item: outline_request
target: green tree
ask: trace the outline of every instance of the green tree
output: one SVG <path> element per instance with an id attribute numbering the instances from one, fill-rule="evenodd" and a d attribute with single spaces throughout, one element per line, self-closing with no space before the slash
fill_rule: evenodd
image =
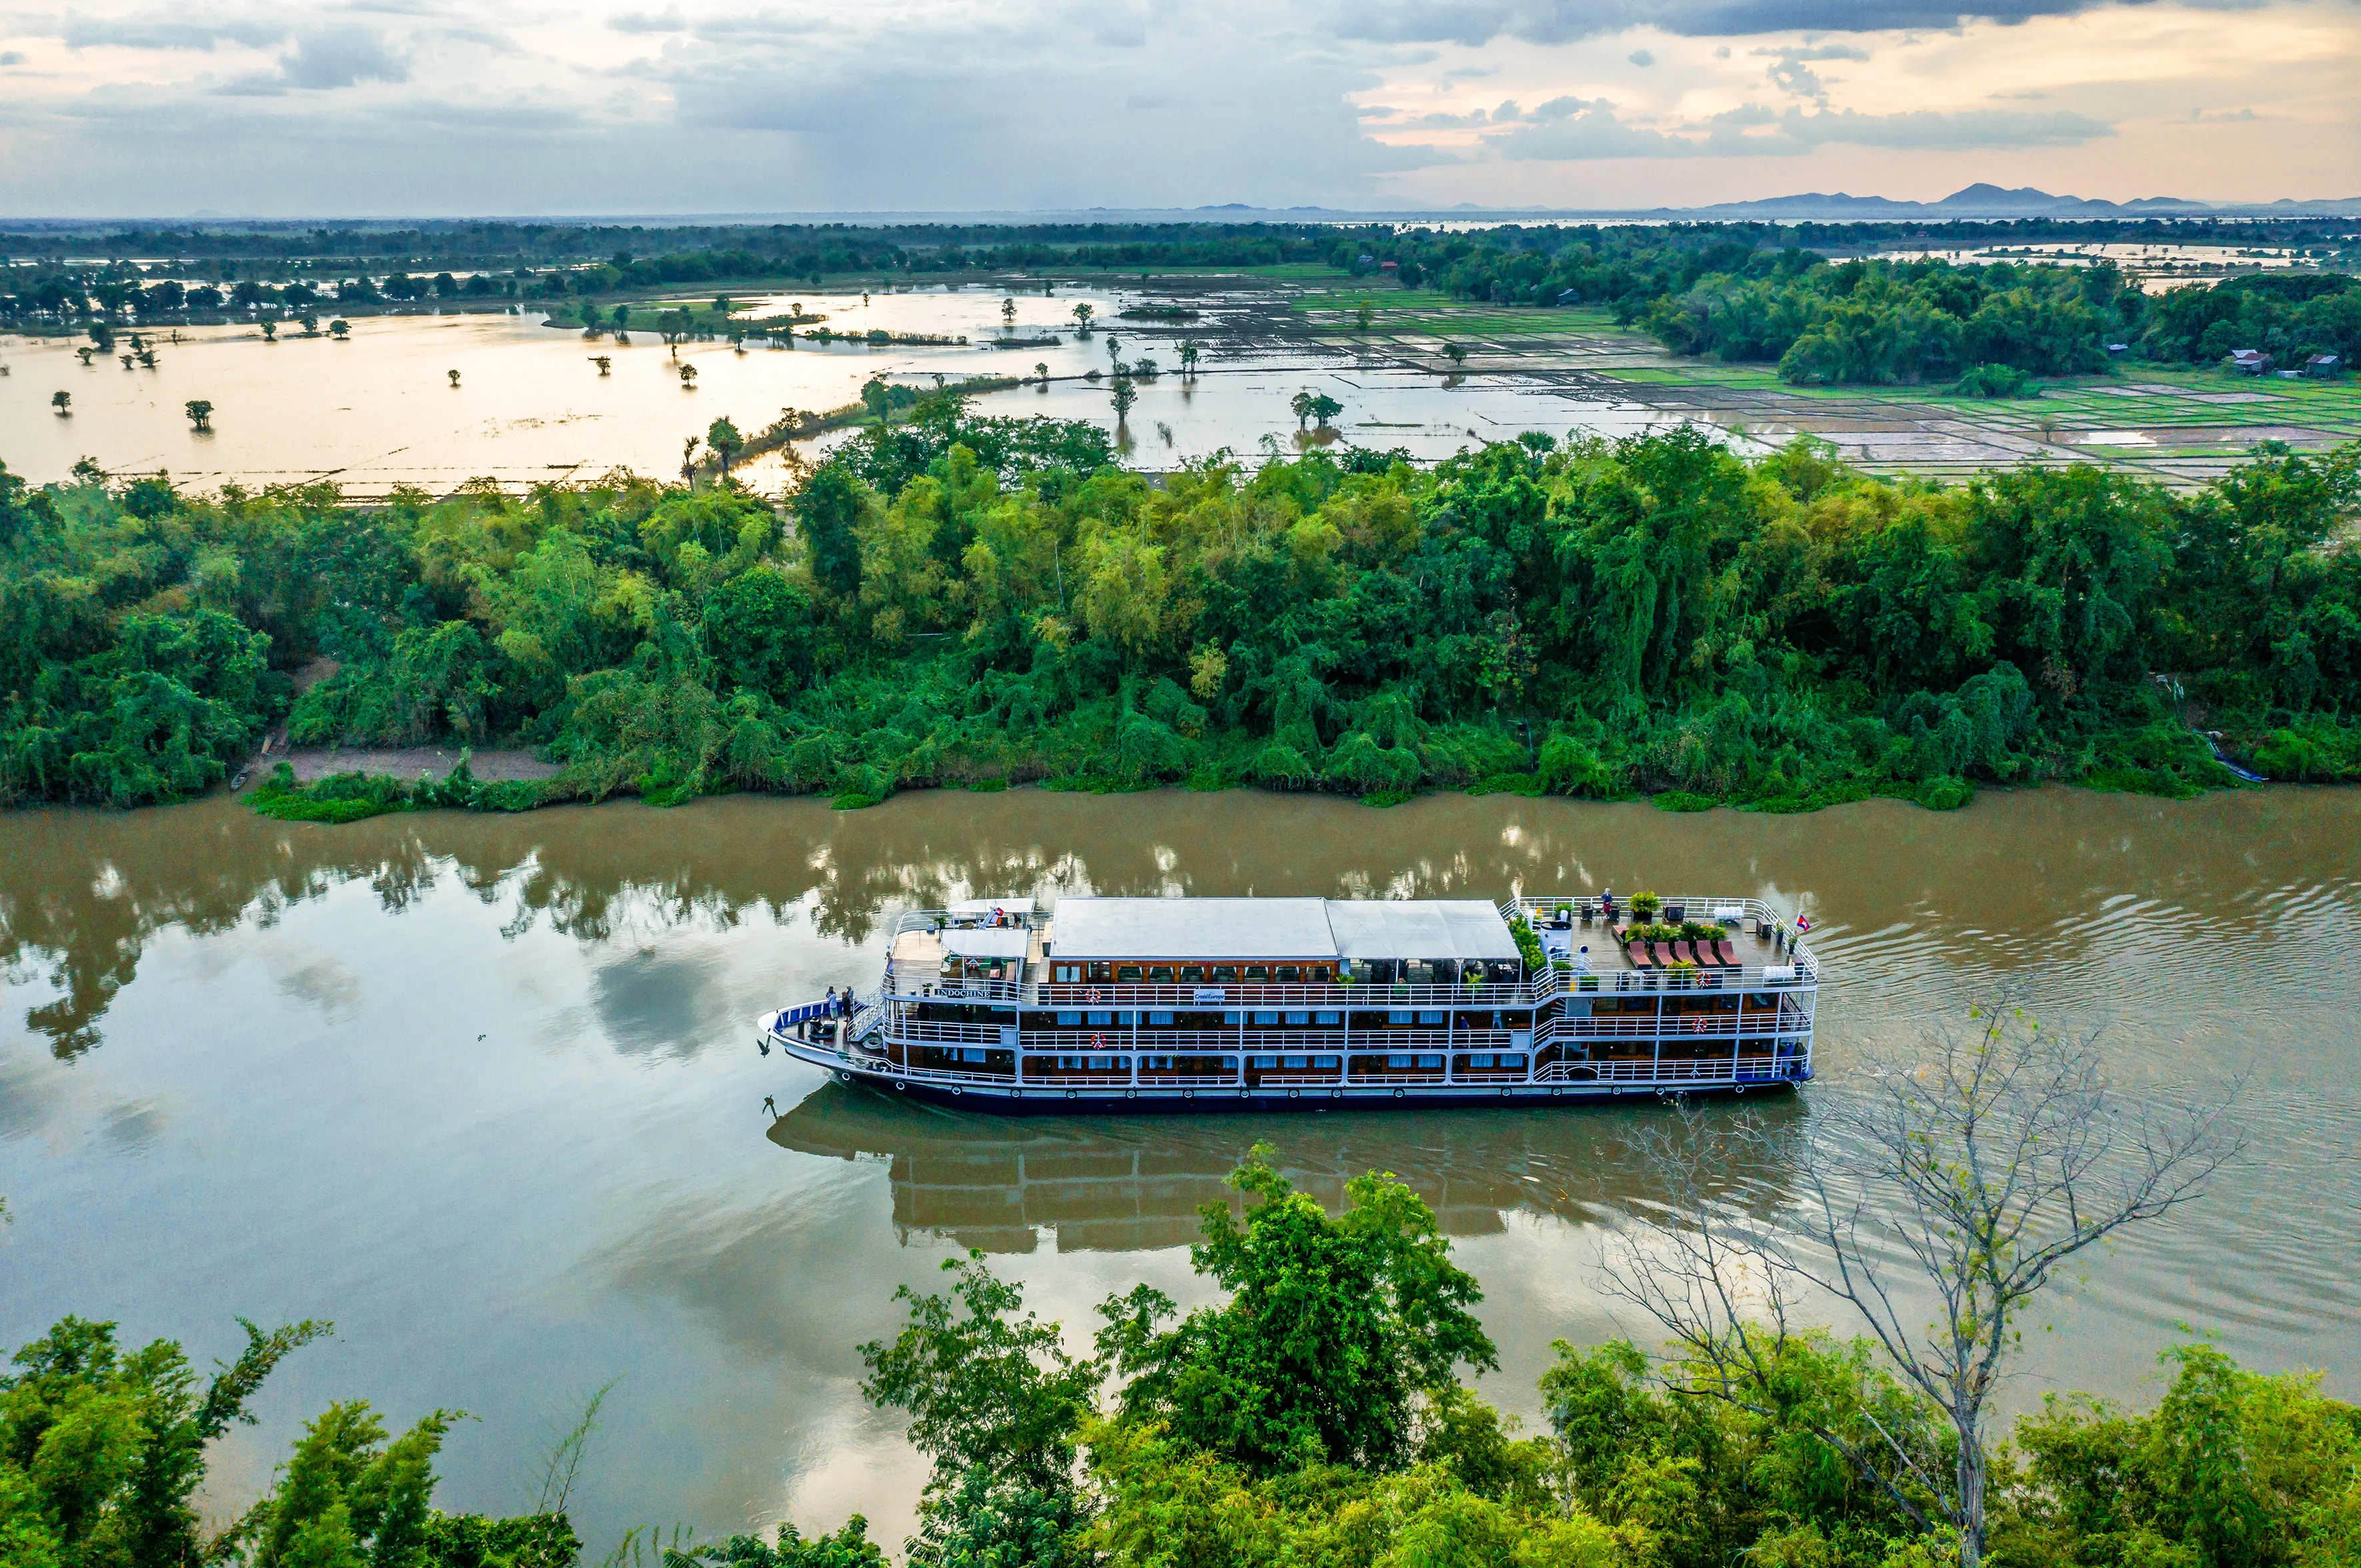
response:
<path id="1" fill-rule="evenodd" d="M 212 428 L 210 422 L 214 405 L 207 400 L 190 400 L 184 405 L 185 412 L 194 430 L 201 432 L 209 432 Z"/>
<path id="2" fill-rule="evenodd" d="M 1305 428 L 1312 414 L 1315 404 L 1315 395 L 1307 389 L 1299 391 L 1290 398 L 1289 406 L 1299 421 L 1299 431 Z"/>
<path id="3" fill-rule="evenodd" d="M 1348 1208 L 1334 1220 L 1277 1172 L 1267 1146 L 1257 1146 L 1228 1180 L 1253 1201 L 1242 1225 L 1224 1204 L 1204 1206 L 1202 1242 L 1191 1248 L 1192 1266 L 1232 1293 L 1224 1304 L 1194 1310 L 1168 1329 L 1159 1326 L 1176 1310 L 1170 1299 L 1145 1285 L 1103 1304 L 1099 1351 L 1126 1379 L 1120 1399 L 1126 1420 L 1161 1421 L 1178 1439 L 1262 1474 L 1326 1463 L 1390 1470 L 1413 1459 L 1419 1408 L 1452 1388 L 1457 1365 L 1490 1370 L 1498 1355 L 1469 1309 L 1481 1298 L 1475 1279 L 1448 1261 L 1449 1246 L 1427 1205 L 1399 1181 L 1371 1173 L 1347 1183 Z"/>
<path id="4" fill-rule="evenodd" d="M 861 553 L 856 531 L 862 510 L 860 492 L 853 478 L 839 465 L 828 463 L 816 471 L 797 493 L 794 503 L 814 576 L 823 590 L 843 602 L 856 596 L 861 583 Z"/>
<path id="5" fill-rule="evenodd" d="M 774 696 L 786 696 L 811 676 L 813 654 L 812 607 L 804 593 L 774 570 L 757 567 L 725 580 L 708 596 L 702 612 L 703 637 L 723 687 L 756 690 Z"/>
<path id="6" fill-rule="evenodd" d="M 1024 1311 L 1021 1288 L 999 1279 L 975 1252 L 943 1264 L 956 1278 L 948 1294 L 923 1294 L 903 1286 L 894 1299 L 908 1305 L 908 1322 L 891 1343 L 873 1342 L 860 1348 L 870 1375 L 862 1390 L 872 1403 L 909 1412 L 908 1440 L 934 1461 L 929 1493 L 948 1496 L 972 1475 L 989 1486 L 1005 1482 L 1058 1493 L 1071 1490 L 1072 1457 L 1069 1441 L 1089 1410 L 1104 1372 L 1095 1361 L 1072 1356 L 1064 1350 L 1059 1327 Z"/>
<path id="7" fill-rule="evenodd" d="M 1134 383 L 1126 377 L 1119 374 L 1112 382 L 1111 399 L 1119 425 L 1125 422 L 1131 408 L 1136 405 L 1137 395 Z"/>
<path id="8" fill-rule="evenodd" d="M 745 445 L 744 438 L 726 415 L 712 422 L 706 438 L 706 444 L 719 462 L 722 477 L 726 477 L 732 463 Z"/>
<path id="9" fill-rule="evenodd" d="M 331 337 L 341 342 L 349 336 L 350 324 L 347 321 L 340 318 L 331 320 L 328 328 Z"/>
<path id="10" fill-rule="evenodd" d="M 0 1378 L 0 1542 L 10 1563 L 75 1568 L 196 1568 L 213 1559 L 191 1499 L 203 1479 L 205 1450 L 234 1423 L 254 1424 L 247 1403 L 285 1354 L 330 1331 L 327 1324 L 306 1321 L 266 1332 L 240 1319 L 247 1343 L 237 1357 L 202 1383 L 177 1343 L 160 1340 L 134 1352 L 118 1347 L 114 1325 L 69 1317 L 15 1354 L 15 1372 Z"/>
<path id="11" fill-rule="evenodd" d="M 1072 309 L 1072 315 L 1077 323 L 1077 330 L 1080 334 L 1087 336 L 1090 333 L 1094 312 L 1093 307 L 1087 302 L 1076 302 Z"/>
<path id="12" fill-rule="evenodd" d="M 1325 393 L 1314 395 L 1308 405 L 1308 411 L 1318 426 L 1325 428 L 1329 420 L 1342 411 L 1344 405 Z"/>
<path id="13" fill-rule="evenodd" d="M 60 417 L 70 417 L 71 398 L 71 393 L 63 390 L 53 392 L 50 402 L 53 409 Z"/>

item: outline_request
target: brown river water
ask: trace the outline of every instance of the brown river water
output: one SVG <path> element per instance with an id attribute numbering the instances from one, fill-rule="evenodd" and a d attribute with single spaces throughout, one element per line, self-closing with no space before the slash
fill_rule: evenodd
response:
<path id="1" fill-rule="evenodd" d="M 921 1464 L 858 1395 L 858 1343 L 893 1330 L 892 1289 L 976 1245 L 1080 1336 L 1097 1300 L 1142 1278 L 1196 1300 L 1184 1245 L 1225 1169 L 1257 1137 L 1323 1199 L 1370 1166 L 1398 1171 L 1430 1199 L 1488 1294 L 1482 1311 L 1503 1361 L 1487 1393 L 1529 1418 L 1550 1341 L 1642 1332 L 1598 1288 L 1602 1228 L 1646 1194 L 1627 1140 L 1658 1108 L 1009 1121 L 891 1103 L 752 1048 L 755 1014 L 836 984 L 873 984 L 882 921 L 899 906 L 967 894 L 1060 892 L 1466 896 L 1655 884 L 1763 896 L 1810 913 L 1821 931 L 1820 1084 L 1764 1111 L 1795 1119 L 1870 1049 L 1905 1047 L 1928 1018 L 1999 980 L 2022 981 L 2056 1026 L 2099 1026 L 2112 1073 L 2137 1093 L 2202 1094 L 2242 1069 L 2248 1151 L 2201 1202 L 2100 1254 L 2029 1323 L 2016 1403 L 2064 1387 L 2152 1399 L 2158 1350 L 2195 1331 L 2257 1365 L 2324 1367 L 2332 1392 L 2361 1398 L 2361 792 L 2271 788 L 2175 803 L 2058 790 L 1986 795 L 1952 816 L 1881 801 L 1794 818 L 1449 795 L 1378 812 L 1348 801 L 1261 795 L 915 794 L 856 814 L 807 802 L 731 797 L 660 813 L 629 803 L 500 818 L 435 813 L 336 828 L 269 823 L 228 799 L 127 815 L 41 810 L 0 816 L 0 955 L 8 984 L 0 1048 L 0 1334 L 19 1344 L 66 1311 L 120 1320 L 127 1337 L 180 1336 L 201 1362 L 240 1343 L 231 1317 L 335 1319 L 336 1336 L 295 1356 L 218 1453 L 209 1503 L 217 1515 L 249 1500 L 309 1412 L 361 1395 L 403 1423 L 439 1405 L 470 1411 L 445 1450 L 443 1506 L 513 1512 L 533 1501 L 535 1456 L 616 1376 L 575 1508 L 595 1561 L 630 1523 L 684 1521 L 713 1533 L 785 1516 L 828 1527 L 861 1508 L 890 1545 L 906 1530 Z M 1790 1196 L 1775 1172 L 1730 1173 L 1766 1206 Z"/>

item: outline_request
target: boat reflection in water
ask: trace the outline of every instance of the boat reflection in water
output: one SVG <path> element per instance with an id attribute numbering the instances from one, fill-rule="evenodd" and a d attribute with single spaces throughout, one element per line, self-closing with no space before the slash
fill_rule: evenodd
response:
<path id="1" fill-rule="evenodd" d="M 1275 1162 L 1290 1181 L 1333 1213 L 1345 1206 L 1345 1182 L 1374 1168 L 1397 1175 L 1431 1206 L 1446 1234 L 1463 1238 L 1502 1233 L 1514 1212 L 1550 1215 L 1578 1223 L 1598 1223 L 1659 1197 L 1636 1143 L 1637 1133 L 1676 1113 L 1662 1105 L 1554 1109 L 1124 1118 L 1015 1118 L 940 1108 L 856 1084 L 829 1081 L 774 1122 L 768 1136 L 785 1149 L 845 1160 L 883 1157 L 889 1163 L 894 1223 L 902 1239 L 921 1232 L 993 1254 L 1033 1253 L 1053 1231 L 1057 1252 L 1138 1250 L 1178 1246 L 1198 1240 L 1201 1205 L 1243 1206 L 1224 1181 L 1258 1138 L 1276 1146 Z M 1712 1185 L 1750 1210 L 1767 1210 L 1790 1196 L 1773 1141 L 1773 1164 L 1755 1169 L 1717 1168 Z M 1800 1124 L 1800 1107 L 1784 1097 L 1760 1111 L 1774 1131 Z"/>

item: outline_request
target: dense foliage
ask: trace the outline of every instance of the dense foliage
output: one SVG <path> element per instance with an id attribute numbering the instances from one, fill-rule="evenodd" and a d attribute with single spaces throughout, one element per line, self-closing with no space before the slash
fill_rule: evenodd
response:
<path id="1" fill-rule="evenodd" d="M 1869 479 L 1803 443 L 1751 466 L 1690 432 L 1560 449 L 1537 435 L 1418 470 L 1373 454 L 1199 464 L 1159 483 L 1108 465 L 1104 433 L 1086 425 L 974 419 L 945 397 L 811 472 L 786 514 L 748 493 L 615 478 L 512 499 L 486 485 L 360 510 L 324 488 L 184 497 L 161 480 L 0 490 L 0 788 L 8 797 L 138 804 L 193 795 L 224 777 L 282 719 L 295 743 L 529 745 L 563 765 L 555 782 L 378 802 L 495 806 L 633 791 L 660 803 L 731 788 L 826 792 L 861 803 L 910 785 L 1046 781 L 1093 787 L 1256 783 L 1394 797 L 1435 784 L 1609 796 L 1663 790 L 1788 810 L 1882 792 L 1957 805 L 1971 783 L 2063 778 L 2178 794 L 2227 780 L 2185 719 L 2222 730 L 2274 777 L 2361 777 L 2361 550 L 2347 526 L 2361 500 L 2361 453 L 2303 455 L 2267 446 L 2224 481 L 2190 495 L 2088 467 L 1990 474 L 1959 488 Z"/>
<path id="2" fill-rule="evenodd" d="M 562 1514 L 529 1515 L 508 1519 L 447 1515 L 432 1508 L 433 1462 L 455 1414 L 437 1410 L 392 1441 L 366 1402 L 338 1403 L 308 1425 L 269 1493 L 227 1530 L 207 1537 L 192 1501 L 204 1479 L 207 1446 L 234 1422 L 255 1423 L 246 1406 L 279 1360 L 327 1328 L 309 1321 L 267 1332 L 246 1323 L 247 1349 L 202 1382 L 178 1343 L 162 1340 L 133 1351 L 118 1344 L 114 1325 L 68 1317 L 14 1356 L 14 1371 L 0 1377 L 0 1562 L 16 1568 L 573 1568 L 579 1543 Z"/>
<path id="3" fill-rule="evenodd" d="M 1957 1558 L 1917 1478 L 1900 1466 L 1861 1468 L 1886 1432 L 1943 1429 L 1938 1415 L 1879 1366 L 1867 1344 L 1814 1332 L 1765 1335 L 1759 1398 L 1729 1399 L 1710 1366 L 1653 1359 L 1623 1342 L 1580 1349 L 1562 1342 L 1539 1384 L 1548 1430 L 1527 1437 L 1457 1380 L 1458 1367 L 1489 1367 L 1492 1349 L 1466 1312 L 1478 1299 L 1419 1198 L 1375 1174 L 1352 1184 L 1345 1213 L 1331 1218 L 1291 1190 L 1257 1149 L 1232 1179 L 1252 1206 L 1209 1205 L 1193 1265 L 1224 1292 L 1159 1340 L 1152 1326 L 1166 1304 L 1146 1286 L 1104 1303 L 1095 1358 L 1080 1359 L 976 1258 L 951 1263 L 960 1279 L 950 1297 L 909 1293 L 910 1322 L 894 1344 L 867 1346 L 873 1399 L 913 1409 L 912 1440 L 936 1460 L 910 1561 L 924 1564 L 1332 1565 L 1335 1568 L 1718 1568 L 1736 1562 L 1796 1568 L 1936 1568 Z M 1993 1562 L 2004 1568 L 2332 1568 L 2361 1560 L 2361 1410 L 2322 1398 L 2313 1376 L 2252 1375 L 2202 1343 L 2168 1353 L 2171 1386 L 2156 1411 L 2136 1415 L 2099 1400 L 2056 1397 L 2021 1423 L 1993 1479 Z M 782 1550 L 780 1563 L 851 1561 Z"/>
<path id="4" fill-rule="evenodd" d="M 1171 1304 L 1145 1285 L 1106 1299 L 1093 1354 L 1079 1355 L 974 1254 L 945 1264 L 957 1279 L 942 1296 L 903 1289 L 908 1321 L 894 1340 L 863 1346 L 872 1400 L 909 1413 L 908 1437 L 934 1464 L 906 1557 L 913 1568 L 1942 1568 L 1959 1559 L 1916 1474 L 1879 1461 L 1886 1433 L 1946 1430 L 1938 1413 L 1880 1366 L 1869 1343 L 1816 1331 L 1764 1332 L 1744 1397 L 1732 1398 L 1722 1369 L 1616 1342 L 1581 1349 L 1562 1341 L 1538 1385 L 1546 1428 L 1527 1436 L 1458 1379 L 1497 1363 L 1472 1310 L 1481 1301 L 1423 1201 L 1375 1172 L 1348 1185 L 1345 1212 L 1332 1217 L 1292 1189 L 1257 1146 L 1231 1179 L 1245 1205 L 1209 1203 L 1191 1264 L 1217 1293 L 1167 1331 Z M 0 1382 L 0 1563 L 26 1568 L 576 1568 L 580 1542 L 562 1510 L 499 1519 L 435 1510 L 434 1462 L 456 1412 L 434 1410 L 397 1435 L 362 1401 L 338 1402 L 304 1426 L 266 1494 L 224 1531 L 208 1535 L 193 1508 L 208 1451 L 281 1358 L 325 1327 L 247 1328 L 247 1350 L 203 1381 L 170 1341 L 127 1351 L 109 1325 L 69 1317 L 19 1353 Z M 2361 1563 L 2361 1409 L 2322 1397 L 2315 1376 L 2246 1372 L 2209 1343 L 2167 1352 L 2168 1391 L 2144 1414 L 2080 1396 L 2053 1396 L 2019 1423 L 1991 1473 L 1989 1562 L 2000 1568 L 2344 1568 Z M 881 1568 L 885 1557 L 858 1514 L 837 1531 L 646 1542 L 673 1568 Z M 634 1530 L 606 1561 L 642 1561 Z"/>

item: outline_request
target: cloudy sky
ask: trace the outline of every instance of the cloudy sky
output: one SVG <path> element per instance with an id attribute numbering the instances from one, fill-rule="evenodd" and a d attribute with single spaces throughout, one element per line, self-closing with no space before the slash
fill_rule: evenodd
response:
<path id="1" fill-rule="evenodd" d="M 2004 0 L 1997 15 L 1960 17 L 1937 0 L 673 0 L 556 6 L 533 0 L 96 0 L 50 8 L 0 0 L 0 215 L 683 214 L 1312 203 L 1383 208 L 1461 203 L 1604 206 L 1681 204 L 1826 190 L 1933 200 L 1977 179 L 2117 200 L 2161 194 L 2240 201 L 2361 194 L 2361 0 Z"/>

